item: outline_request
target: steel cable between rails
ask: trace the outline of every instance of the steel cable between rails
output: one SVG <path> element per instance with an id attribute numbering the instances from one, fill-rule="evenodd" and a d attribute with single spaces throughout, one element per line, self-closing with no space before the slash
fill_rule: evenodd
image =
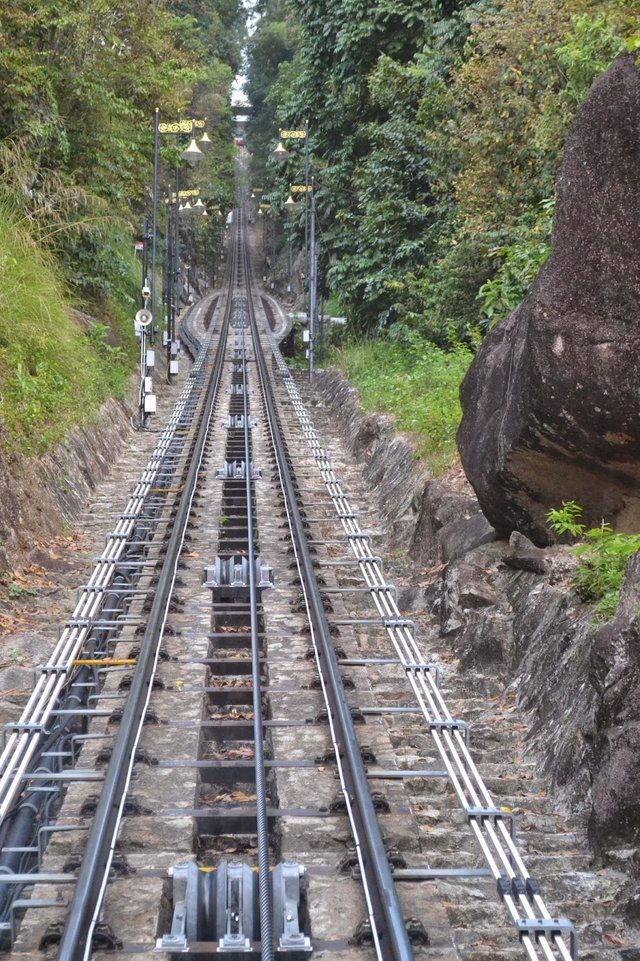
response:
<path id="1" fill-rule="evenodd" d="M 257 612 L 257 595 L 255 569 L 256 555 L 254 547 L 251 456 L 248 394 L 249 386 L 246 336 L 243 328 L 242 335 L 244 388 L 243 393 L 245 478 L 245 488 L 247 515 L 247 541 L 250 605 L 250 617 L 254 728 L 254 744 L 256 795 L 256 810 L 258 861 L 258 885 L 260 908 L 261 942 L 261 961 L 273 961 L 274 956 L 273 939 L 274 934 L 272 890 L 270 872 L 266 777 L 261 681 L 260 645 Z M 240 261 L 246 274 L 246 253 L 240 228 L 238 239 Z"/>
<path id="2" fill-rule="evenodd" d="M 93 932 L 98 921 L 135 760 L 135 756 L 152 690 L 169 606 L 204 453 L 220 383 L 226 335 L 225 325 L 203 404 L 192 456 L 165 552 L 164 561 L 135 668 L 128 697 L 106 771 L 102 790 L 90 830 L 58 952 L 58 961 L 87 961 L 91 955 Z"/>
<path id="3" fill-rule="evenodd" d="M 353 515 L 349 501 L 331 468 L 330 459 L 325 452 L 270 330 L 265 328 L 284 384 L 322 477 L 327 487 L 352 550 L 382 621 L 403 620 L 392 592 L 373 553 L 354 516 L 345 517 L 339 515 Z M 460 730 L 443 728 L 439 731 L 431 728 L 433 739 L 463 810 L 486 808 L 498 811 L 473 760 Z M 386 631 L 396 651 L 400 665 L 404 669 L 423 716 L 429 725 L 453 720 L 431 671 L 418 672 L 412 666 L 420 663 L 422 655 L 413 635 L 406 627 L 395 627 L 385 624 Z M 487 816 L 469 817 L 469 823 L 494 879 L 522 877 L 525 881 L 531 877 L 500 814 L 491 819 Z M 523 917 L 531 920 L 539 917 L 549 920 L 551 916 L 541 896 L 537 894 L 530 900 L 524 893 L 518 896 L 517 903 L 509 893 L 503 899 L 513 922 Z M 563 937 L 556 934 L 539 934 L 535 945 L 528 933 L 521 936 L 524 948 L 532 959 L 538 958 L 537 945 L 549 961 L 554 958 L 552 943 L 565 961 L 570 961 L 571 953 Z"/>
<path id="4" fill-rule="evenodd" d="M 10 813 L 22 789 L 22 782 L 37 755 L 48 724 L 75 668 L 74 664 L 92 631 L 136 523 L 142 515 L 145 502 L 182 421 L 202 364 L 202 359 L 196 370 L 196 376 L 188 381 L 170 418 L 134 490 L 130 496 L 121 518 L 109 536 L 103 553 L 98 560 L 68 622 L 47 663 L 42 669 L 18 722 L 7 726 L 17 728 L 7 737 L 0 759 L 0 824 Z"/>

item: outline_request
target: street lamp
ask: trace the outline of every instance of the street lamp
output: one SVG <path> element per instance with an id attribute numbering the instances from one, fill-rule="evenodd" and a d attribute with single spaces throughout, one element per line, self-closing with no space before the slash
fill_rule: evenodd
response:
<path id="1" fill-rule="evenodd" d="M 273 151 L 273 156 L 282 160 L 290 154 L 283 145 L 283 141 L 304 141 L 305 165 L 305 181 L 304 188 L 298 188 L 304 190 L 305 196 L 304 222 L 305 226 L 304 239 L 305 262 L 304 277 L 304 286 L 307 297 L 307 316 L 311 314 L 310 291 L 310 260 L 309 197 L 311 177 L 309 126 L 305 120 L 304 129 L 286 130 L 282 128 L 279 132 L 280 137 L 277 148 Z M 290 212 L 294 204 L 293 189 L 284 205 L 286 209 Z M 310 375 L 313 369 L 310 365 Z M 311 359 L 311 347 L 310 349 L 310 361 Z"/>
<path id="2" fill-rule="evenodd" d="M 192 138 L 187 148 L 182 153 L 182 158 L 188 162 L 192 167 L 203 158 L 203 153 L 197 145 L 195 138 Z"/>
<path id="3" fill-rule="evenodd" d="M 151 312 L 155 317 L 156 260 L 159 157 L 159 138 L 162 133 L 176 136 L 189 135 L 191 139 L 188 146 L 182 153 L 182 157 L 192 166 L 204 156 L 195 139 L 196 132 L 203 131 L 199 143 L 206 149 L 212 144 L 205 130 L 206 118 L 190 118 L 169 122 L 161 122 L 158 107 L 155 111 L 154 138 L 153 211 L 152 264 L 150 304 Z M 167 367 L 169 381 L 177 366 L 177 342 L 175 342 L 175 317 L 172 309 L 167 314 L 166 344 L 167 348 Z M 174 252 L 176 267 L 174 278 L 176 285 L 179 268 L 178 233 L 178 204 L 180 192 L 180 178 L 178 165 L 176 167 L 176 206 Z M 188 201 L 182 209 L 191 209 L 191 205 Z M 155 323 L 151 329 L 154 332 Z"/>
<path id="4" fill-rule="evenodd" d="M 316 240 L 316 213 L 315 190 L 315 179 L 312 178 L 310 185 L 291 185 L 289 197 L 284 206 L 290 210 L 296 204 L 292 194 L 305 193 L 305 217 L 308 197 L 311 194 L 310 212 L 309 247 L 308 302 L 307 320 L 308 324 L 308 339 L 309 381 L 313 381 L 314 367 L 314 342 L 316 323 L 315 324 L 317 305 L 317 289 L 318 285 L 317 272 L 318 258 Z M 304 280 L 307 284 L 307 276 Z"/>

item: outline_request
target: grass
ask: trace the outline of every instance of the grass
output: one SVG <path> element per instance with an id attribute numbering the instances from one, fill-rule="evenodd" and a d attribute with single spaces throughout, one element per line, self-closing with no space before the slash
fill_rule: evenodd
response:
<path id="1" fill-rule="evenodd" d="M 460 344 L 450 351 L 445 351 L 427 342 L 417 341 L 410 345 L 379 338 L 350 343 L 337 350 L 338 361 L 347 376 L 359 392 L 363 409 L 381 411 L 392 415 L 398 428 L 411 434 L 415 440 L 417 456 L 425 458 L 433 474 L 440 474 L 450 467 L 456 456 L 455 434 L 460 420 L 459 387 L 473 356 L 469 349 Z"/>
<path id="2" fill-rule="evenodd" d="M 25 224 L 17 222 L 0 204 L 0 429 L 4 446 L 19 454 L 41 454 L 60 440 L 68 428 L 91 415 L 107 397 L 123 392 L 136 354 L 131 313 L 127 331 L 123 312 L 119 317 L 114 310 L 103 325 L 80 323 L 72 318 L 66 293 L 51 257 L 41 249 Z"/>

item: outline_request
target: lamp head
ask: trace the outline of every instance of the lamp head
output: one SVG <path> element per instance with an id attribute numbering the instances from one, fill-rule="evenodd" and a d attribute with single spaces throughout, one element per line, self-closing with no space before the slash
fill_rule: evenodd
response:
<path id="1" fill-rule="evenodd" d="M 182 158 L 185 160 L 192 166 L 204 157 L 202 152 L 196 143 L 195 138 L 192 138 L 189 145 L 182 153 Z"/>

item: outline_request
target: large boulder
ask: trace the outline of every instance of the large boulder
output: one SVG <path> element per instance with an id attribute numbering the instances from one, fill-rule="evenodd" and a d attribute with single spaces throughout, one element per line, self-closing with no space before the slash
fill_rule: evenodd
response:
<path id="1" fill-rule="evenodd" d="M 618 530 L 640 530 L 640 419 L 637 414 L 640 379 L 640 72 L 634 55 L 623 53 L 594 84 L 569 134 L 558 181 L 551 254 L 523 303 L 483 341 L 460 390 L 464 416 L 457 436 L 463 465 L 485 515 L 501 535 L 519 529 L 538 543 L 548 542 L 545 512 L 565 500 L 575 500 L 584 507 L 586 523 L 596 525 L 605 517 Z"/>

